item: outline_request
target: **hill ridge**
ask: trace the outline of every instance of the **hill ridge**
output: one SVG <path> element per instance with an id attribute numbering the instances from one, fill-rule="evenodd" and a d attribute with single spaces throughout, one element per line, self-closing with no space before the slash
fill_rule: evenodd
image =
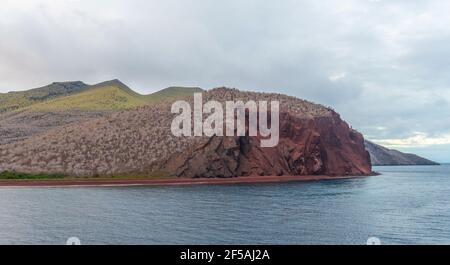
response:
<path id="1" fill-rule="evenodd" d="M 0 114 L 5 112 L 14 111 L 19 109 L 25 107 L 41 102 L 51 99 L 63 96 L 74 94 L 83 91 L 89 86 L 81 81 L 68 81 L 66 82 L 54 82 L 48 85 L 27 90 L 21 91 L 10 91 L 6 93 L 0 93 Z"/>
<path id="2" fill-rule="evenodd" d="M 21 141 L 38 134 L 44 133 L 51 129 L 73 123 L 81 122 L 105 116 L 112 112 L 139 107 L 148 104 L 154 104 L 164 101 L 185 97 L 195 92 L 190 88 L 182 89 L 164 88 L 164 93 L 156 92 L 149 95 L 142 95 L 134 91 L 118 79 L 114 79 L 92 85 L 88 85 L 80 81 L 58 82 L 54 82 L 46 86 L 58 87 L 62 84 L 66 85 L 73 84 L 84 84 L 83 88 L 78 92 L 62 96 L 58 96 L 43 100 L 27 101 L 22 107 L 18 106 L 12 109 L 8 109 L 0 113 L 0 145 Z M 0 102 L 2 98 L 0 93 Z"/>
<path id="3" fill-rule="evenodd" d="M 372 164 L 375 166 L 400 165 L 438 165 L 440 164 L 430 160 L 411 153 L 405 153 L 394 149 L 390 149 L 380 145 L 374 143 L 366 139 L 365 142 L 366 149 L 370 153 Z"/>

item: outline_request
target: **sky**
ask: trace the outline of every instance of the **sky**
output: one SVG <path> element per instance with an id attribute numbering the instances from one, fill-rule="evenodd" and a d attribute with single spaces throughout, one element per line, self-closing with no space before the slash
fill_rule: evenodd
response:
<path id="1" fill-rule="evenodd" d="M 247 0 L 208 1 L 204 0 L 101 0 L 95 1 L 73 0 L 1 0 L 0 19 L 0 92 L 27 89 L 42 86 L 55 81 L 81 80 L 91 84 L 117 78 L 140 93 L 149 93 L 172 85 L 199 86 L 205 89 L 224 86 L 247 90 L 284 93 L 332 107 L 354 128 L 363 133 L 367 139 L 402 151 L 413 152 L 439 162 L 450 162 L 450 43 L 450 1 L 378 0 L 312 0 L 308 1 L 280 0 L 275 1 Z"/>

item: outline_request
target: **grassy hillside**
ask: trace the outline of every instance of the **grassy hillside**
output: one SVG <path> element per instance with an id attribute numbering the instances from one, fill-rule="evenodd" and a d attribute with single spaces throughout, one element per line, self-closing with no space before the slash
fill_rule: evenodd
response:
<path id="1" fill-rule="evenodd" d="M 193 93 L 200 92 L 204 91 L 200 88 L 196 87 L 169 87 L 164 89 L 146 96 L 147 100 L 151 102 L 154 102 L 164 100 L 172 100 L 182 98 L 193 95 Z"/>
<path id="2" fill-rule="evenodd" d="M 0 93 L 0 114 L 3 113 L 16 110 L 51 99 L 55 98 L 69 95 L 80 92 L 87 89 L 87 85 L 80 81 L 73 82 L 56 82 L 46 86 L 33 89 L 25 91 L 11 92 L 5 93 Z"/>
<path id="3" fill-rule="evenodd" d="M 57 83 L 38 89 L 31 90 L 23 92 L 14 92 L 1 95 L 4 105 L 0 105 L 4 108 L 4 113 L 0 112 L 0 145 L 12 143 L 24 140 L 35 135 L 41 134 L 54 128 L 72 123 L 80 122 L 110 114 L 112 112 L 128 109 L 147 104 L 152 104 L 167 100 L 173 100 L 191 95 L 195 92 L 202 90 L 195 88 L 190 88 L 174 87 L 168 88 L 150 95 L 140 95 L 122 83 L 118 80 L 112 80 L 89 86 L 81 83 L 78 90 L 68 88 L 77 86 L 67 86 L 74 83 Z M 63 90 L 64 86 L 67 90 Z"/>
<path id="4" fill-rule="evenodd" d="M 3 113 L 17 110 L 30 111 L 48 111 L 71 110 L 110 111 L 128 109 L 147 104 L 168 100 L 174 100 L 192 95 L 195 92 L 200 92 L 204 90 L 196 87 L 170 87 L 148 95 L 142 95 L 134 91 L 120 81 L 116 79 L 89 86 L 79 81 L 75 82 L 53 83 L 47 86 L 22 92 L 12 92 L 0 94 L 0 114 Z"/>
<path id="5" fill-rule="evenodd" d="M 41 111 L 66 110 L 74 109 L 85 110 L 115 110 L 128 109 L 143 105 L 166 100 L 173 100 L 191 95 L 195 92 L 203 91 L 199 88 L 181 87 L 170 87 L 148 95 L 142 95 L 134 91 L 118 80 L 112 80 L 91 86 L 86 90 L 82 92 L 68 96 L 58 98 L 37 104 L 32 105 L 27 109 Z"/>
<path id="6" fill-rule="evenodd" d="M 88 90 L 72 95 L 58 98 L 30 106 L 28 110 L 43 111 L 66 110 L 74 109 L 85 110 L 118 110 L 131 108 L 143 105 L 147 103 L 146 97 L 133 91 L 117 80 L 113 80 L 92 86 Z"/>

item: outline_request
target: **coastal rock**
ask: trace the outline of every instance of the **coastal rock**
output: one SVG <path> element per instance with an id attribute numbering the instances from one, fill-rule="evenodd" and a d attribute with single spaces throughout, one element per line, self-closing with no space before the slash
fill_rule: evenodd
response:
<path id="1" fill-rule="evenodd" d="M 0 171 L 12 171 L 28 173 L 62 174 L 76 176 L 110 176 L 115 175 L 150 176 L 209 177 L 217 177 L 285 175 L 365 175 L 371 173 L 371 165 L 368 152 L 364 148 L 364 140 L 361 134 L 353 130 L 332 109 L 310 102 L 281 94 L 248 92 L 225 88 L 219 88 L 203 93 L 203 100 L 232 101 L 264 100 L 269 101 L 277 99 L 280 103 L 280 140 L 277 146 L 269 148 L 260 148 L 260 136 L 222 137 L 176 137 L 171 134 L 170 125 L 175 115 L 170 112 L 171 102 L 163 102 L 133 109 L 120 111 L 101 117 L 61 126 L 23 140 L 0 146 Z M 185 99 L 191 103 L 194 100 L 190 97 Z"/>
<path id="2" fill-rule="evenodd" d="M 363 144 L 364 140 L 361 134 L 353 130 L 334 113 L 329 117 L 301 119 L 290 113 L 281 113 L 280 126 L 281 132 L 279 144 L 275 147 L 267 148 L 260 148 L 260 137 L 212 137 L 206 142 L 192 148 L 169 159 L 166 165 L 166 169 L 178 176 L 203 177 L 266 176 L 295 175 L 366 175 L 371 173 L 370 157 Z"/>

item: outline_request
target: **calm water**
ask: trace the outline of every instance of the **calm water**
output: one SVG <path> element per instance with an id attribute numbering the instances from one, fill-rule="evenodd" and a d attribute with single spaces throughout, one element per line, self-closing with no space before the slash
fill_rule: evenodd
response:
<path id="1" fill-rule="evenodd" d="M 376 236 L 385 244 L 450 244 L 450 165 L 439 166 L 379 167 L 374 169 L 384 175 L 360 179 L 276 184 L 224 185 L 168 187 L 66 188 L 0 188 L 0 244 L 64 244 L 69 237 L 75 236 L 81 239 L 82 244 L 302 244 L 365 244 L 368 237 Z"/>

